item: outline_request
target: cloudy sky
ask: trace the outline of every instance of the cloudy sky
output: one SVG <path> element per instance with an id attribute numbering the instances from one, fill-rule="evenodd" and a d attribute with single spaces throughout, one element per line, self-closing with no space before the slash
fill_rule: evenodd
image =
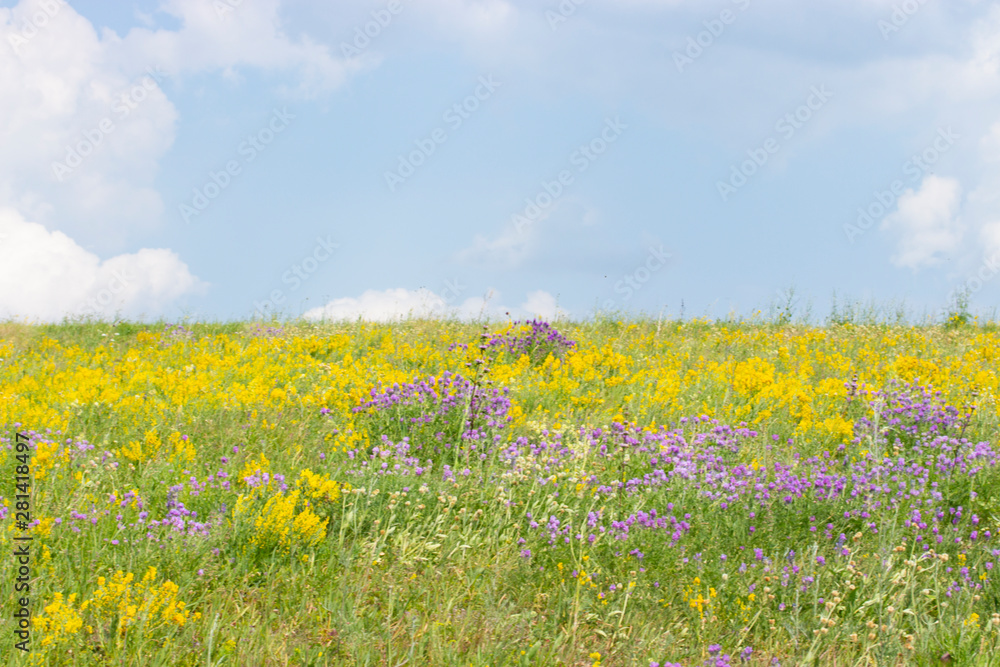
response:
<path id="1" fill-rule="evenodd" d="M 1000 295 L 1000 174 L 1000 3 L 977 0 L 849 0 L 819 4 L 782 0 L 459 0 L 176 0 L 125 2 L 23 0 L 0 4 L 0 316 L 52 321 L 67 316 L 240 319 L 263 315 L 388 318 L 399 313 L 587 317 L 599 310 L 680 314 L 722 316 L 765 308 L 790 286 L 822 316 L 837 299 L 905 300 L 914 309 L 940 310 L 957 288 L 969 288 L 975 307 L 988 313 Z"/>

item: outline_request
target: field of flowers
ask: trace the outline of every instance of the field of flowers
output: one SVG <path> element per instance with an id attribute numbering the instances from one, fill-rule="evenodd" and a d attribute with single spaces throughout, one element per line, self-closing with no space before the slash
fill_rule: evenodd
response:
<path id="1" fill-rule="evenodd" d="M 0 605 L 0 654 L 7 665 L 291 665 L 481 666 L 1000 665 L 1000 441 L 997 368 L 1000 328 L 976 323 L 912 326 L 597 319 L 585 322 L 333 324 L 0 324 Z M 14 430 L 31 437 L 31 653 L 15 650 L 15 495 Z"/>

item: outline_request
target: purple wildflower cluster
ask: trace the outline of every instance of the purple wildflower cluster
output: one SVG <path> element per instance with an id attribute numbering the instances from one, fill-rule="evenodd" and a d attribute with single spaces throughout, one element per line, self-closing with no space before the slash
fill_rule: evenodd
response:
<path id="1" fill-rule="evenodd" d="M 732 667 L 731 656 L 727 654 L 720 654 L 723 648 L 718 644 L 713 644 L 706 647 L 710 657 L 702 663 L 702 667 Z M 683 667 L 683 663 L 667 662 L 661 663 L 654 661 L 650 661 L 650 667 Z M 745 647 L 740 654 L 740 662 L 747 662 L 754 651 L 751 647 Z"/>
<path id="2" fill-rule="evenodd" d="M 541 363 L 551 354 L 558 357 L 577 344 L 568 338 L 549 323 L 540 319 L 525 321 L 515 321 L 507 332 L 494 334 L 486 338 L 480 349 L 487 350 L 505 351 L 516 358 L 526 354 L 533 363 Z M 450 346 L 449 351 L 459 347 L 467 349 L 469 345 L 457 344 Z"/>
<path id="3" fill-rule="evenodd" d="M 196 521 L 198 513 L 185 507 L 184 503 L 178 499 L 180 493 L 184 488 L 184 483 L 169 487 L 166 506 L 167 512 L 163 519 L 150 521 L 148 525 L 150 529 L 146 537 L 153 541 L 160 541 L 152 529 L 159 526 L 171 529 L 169 533 L 191 536 L 200 536 L 205 537 L 209 536 L 210 523 Z"/>
<path id="4" fill-rule="evenodd" d="M 514 479 L 531 478 L 559 502 L 573 503 L 574 494 L 587 504 L 571 512 L 537 518 L 525 513 L 524 552 L 549 550 L 557 560 L 567 556 L 559 551 L 574 543 L 602 549 L 617 556 L 626 552 L 640 562 L 651 551 L 650 563 L 699 561 L 718 544 L 738 544 L 744 560 L 718 558 L 724 567 L 740 574 L 756 568 L 778 579 L 778 609 L 795 606 L 796 593 L 812 589 L 820 573 L 835 562 L 839 569 L 849 562 L 859 539 L 881 540 L 880 531 L 902 532 L 915 551 L 930 559 L 936 554 L 967 552 L 969 563 L 984 561 L 975 568 L 954 568 L 946 597 L 961 591 L 982 592 L 993 570 L 997 535 L 987 526 L 991 500 L 980 498 L 974 489 L 994 487 L 1000 479 L 1000 456 L 992 445 L 959 437 L 963 422 L 955 409 L 935 404 L 937 395 L 921 387 L 872 396 L 871 405 L 878 418 L 859 420 L 855 441 L 807 458 L 782 447 L 777 435 L 767 438 L 743 424 L 733 428 L 704 416 L 682 421 L 681 428 L 640 431 L 634 425 L 614 424 L 608 429 L 579 430 L 580 447 L 567 446 L 560 435 L 543 431 L 539 443 L 522 437 L 500 452 Z M 877 423 L 888 452 L 872 452 L 872 439 L 863 434 Z M 741 452 L 751 440 L 765 460 L 748 462 Z M 559 483 L 559 473 L 581 469 L 585 461 L 587 473 Z M 594 509 L 592 499 L 617 497 L 623 502 Z M 815 545 L 810 553 L 797 555 L 791 547 L 802 542 Z M 767 526 L 785 526 L 780 534 Z"/>
<path id="5" fill-rule="evenodd" d="M 189 340 L 193 337 L 193 332 L 185 327 L 181 323 L 173 324 L 167 323 L 164 328 L 162 338 L 172 341 L 177 340 Z"/>
<path id="6" fill-rule="evenodd" d="M 61 516 L 54 519 L 53 530 L 67 528 L 73 533 L 80 533 L 88 530 L 106 534 L 111 531 L 113 537 L 106 537 L 102 540 L 113 546 L 138 543 L 144 537 L 146 541 L 158 543 L 167 542 L 178 538 L 186 545 L 191 538 L 208 538 L 211 534 L 211 529 L 220 525 L 227 510 L 225 504 L 213 511 L 214 520 L 198 521 L 199 512 L 188 508 L 179 496 L 186 489 L 190 497 L 196 497 L 209 489 L 230 489 L 226 471 L 221 471 L 209 476 L 201 483 L 193 475 L 188 482 L 175 485 L 168 489 L 164 515 L 158 519 L 150 519 L 150 511 L 145 500 L 135 491 L 129 491 L 120 496 L 112 493 L 107 499 L 108 506 L 103 509 L 92 503 L 88 513 L 72 509 L 68 514 L 66 522 Z M 114 520 L 114 528 L 106 524 Z"/>
<path id="7" fill-rule="evenodd" d="M 286 331 L 281 327 L 275 327 L 271 326 L 265 327 L 257 324 L 249 333 L 252 337 L 261 337 L 270 339 L 284 337 Z"/>
<path id="8" fill-rule="evenodd" d="M 551 354 L 557 357 L 576 345 L 576 342 L 568 338 L 549 323 L 539 319 L 535 319 L 524 322 L 515 322 L 513 331 L 517 330 L 518 325 L 523 324 L 531 328 L 525 333 L 508 333 L 494 335 L 487 343 L 487 347 L 504 349 L 516 357 L 527 354 L 534 364 L 545 360 Z"/>
<path id="9" fill-rule="evenodd" d="M 371 399 L 352 409 L 368 415 L 370 439 L 383 443 L 374 447 L 368 454 L 384 459 L 391 453 L 400 465 L 416 467 L 417 463 L 406 460 L 416 454 L 429 456 L 450 452 L 453 464 L 462 452 L 466 458 L 484 457 L 501 438 L 500 432 L 512 418 L 508 414 L 511 406 L 508 389 L 483 387 L 460 375 L 445 371 L 441 377 L 415 378 L 413 382 L 371 389 Z"/>
<path id="10" fill-rule="evenodd" d="M 86 439 L 82 439 L 66 438 L 57 451 L 55 455 L 59 456 L 68 455 L 71 459 L 75 459 L 94 449 L 94 446 Z M 23 433 L 28 437 L 28 446 L 33 449 L 37 449 L 38 443 L 52 444 L 56 441 L 53 438 L 54 435 L 61 435 L 61 430 L 54 433 L 48 428 L 44 434 L 33 430 L 29 430 Z M 9 451 L 13 449 L 13 445 L 10 438 L 0 438 L 0 443 L 7 443 L 6 447 Z M 109 453 L 105 452 L 105 459 Z"/>
<path id="11" fill-rule="evenodd" d="M 242 478 L 242 480 L 250 489 L 265 489 L 271 486 L 272 482 L 276 484 L 279 493 L 284 494 L 288 489 L 288 485 L 283 474 L 277 473 L 272 474 L 268 472 L 257 469 L 252 474 Z"/>
<path id="12" fill-rule="evenodd" d="M 867 439 L 874 445 L 911 446 L 930 436 L 963 436 L 973 414 L 971 407 L 964 413 L 954 406 L 942 404 L 942 392 L 914 383 L 908 385 L 893 380 L 886 390 L 871 390 L 854 382 L 848 383 L 849 400 L 860 396 L 871 408 L 872 416 L 862 415 L 854 423 L 855 444 L 860 444 Z"/>
<path id="13" fill-rule="evenodd" d="M 421 458 L 411 455 L 411 447 L 408 436 L 397 443 L 390 441 L 387 436 L 383 435 L 380 444 L 372 448 L 370 460 L 359 460 L 359 468 L 346 470 L 348 474 L 361 475 L 371 472 L 383 476 L 398 476 L 402 477 L 411 476 L 419 477 L 430 472 L 434 464 L 432 459 L 427 459 L 425 464 L 421 466 Z M 348 452 L 349 459 L 354 460 L 359 458 L 357 449 Z M 450 474 L 454 478 L 450 466 L 444 465 L 446 480 Z"/>

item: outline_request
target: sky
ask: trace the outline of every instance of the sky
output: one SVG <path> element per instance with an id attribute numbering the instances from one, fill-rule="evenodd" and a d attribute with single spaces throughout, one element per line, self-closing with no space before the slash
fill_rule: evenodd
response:
<path id="1" fill-rule="evenodd" d="M 838 302 L 904 303 L 916 313 L 938 313 L 963 292 L 976 312 L 990 313 L 1000 298 L 1000 81 L 1000 3 L 975 0 L 840 0 L 828 3 L 754 0 L 183 0 L 127 2 L 25 0 L 0 3 L 0 318 L 49 323 L 79 316 L 138 320 L 387 319 L 411 316 L 588 318 L 600 313 L 664 316 L 750 316 L 795 293 L 797 307 L 822 318 Z"/>

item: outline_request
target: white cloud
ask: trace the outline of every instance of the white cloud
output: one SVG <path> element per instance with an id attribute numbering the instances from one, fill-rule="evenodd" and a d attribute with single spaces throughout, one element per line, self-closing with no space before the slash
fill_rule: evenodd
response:
<path id="1" fill-rule="evenodd" d="M 547 292 L 539 290 L 528 294 L 526 302 L 522 305 L 522 309 L 534 316 L 549 320 L 568 316 L 568 312 L 558 308 L 556 298 Z"/>
<path id="2" fill-rule="evenodd" d="M 82 248 L 62 232 L 50 232 L 38 223 L 27 221 L 13 209 L 0 209 L 0 261 L 5 272 L 18 279 L 0 282 L 0 317 L 24 317 L 45 321 L 56 321 L 67 315 L 113 316 L 119 313 L 135 317 L 165 314 L 181 297 L 203 291 L 206 285 L 193 275 L 175 253 L 165 249 L 142 249 L 135 253 L 118 255 L 102 262 L 97 256 Z"/>
<path id="3" fill-rule="evenodd" d="M 481 48 L 508 35 L 518 20 L 518 10 L 512 3 L 505 0 L 426 0 L 417 7 L 434 21 L 441 32 L 477 48 Z"/>
<path id="4" fill-rule="evenodd" d="M 537 251 L 540 241 L 539 227 L 559 209 L 562 202 L 558 199 L 543 209 L 526 198 L 527 208 L 511 216 L 499 233 L 493 239 L 481 234 L 476 234 L 471 245 L 458 251 L 455 255 L 456 260 L 463 263 L 498 265 L 509 269 L 517 267 Z"/>
<path id="5" fill-rule="evenodd" d="M 897 252 L 891 259 L 895 265 L 915 269 L 940 263 L 942 253 L 951 253 L 957 249 L 962 239 L 963 227 L 958 215 L 961 205 L 961 187 L 958 180 L 931 175 L 926 177 L 922 183 L 919 192 L 909 189 L 899 198 L 897 210 L 886 217 L 881 228 L 897 233 L 900 237 Z"/>
<path id="6" fill-rule="evenodd" d="M 333 90 L 343 84 L 350 75 L 361 67 L 359 61 L 332 56 L 328 47 L 314 42 L 307 35 L 293 41 L 280 30 L 280 0 L 256 0 L 243 2 L 234 7 L 224 2 L 207 2 L 203 0 L 166 0 L 160 10 L 180 20 L 183 26 L 178 30 L 134 28 L 122 39 L 113 34 L 107 37 L 109 50 L 123 61 L 154 62 L 173 74 L 220 70 L 226 71 L 241 66 L 249 66 L 264 69 L 289 69 L 297 71 L 300 82 L 294 92 L 306 97 Z"/>
<path id="7" fill-rule="evenodd" d="M 556 314 L 567 315 L 565 311 L 556 308 L 554 297 L 544 291 L 536 291 L 528 294 L 527 299 L 519 308 L 510 308 L 498 303 L 499 293 L 491 288 L 484 297 L 469 297 L 457 306 L 452 306 L 441 296 L 425 288 L 410 290 L 403 288 L 395 288 L 382 291 L 368 289 L 357 298 L 349 297 L 334 299 L 324 306 L 311 309 L 304 313 L 304 318 L 312 320 L 362 320 L 383 322 L 411 318 L 441 318 L 454 316 L 460 319 L 499 318 L 509 313 L 516 317 L 526 315 L 550 318 Z"/>
<path id="8" fill-rule="evenodd" d="M 531 254 L 537 244 L 536 240 L 537 234 L 535 225 L 542 220 L 537 220 L 535 223 L 518 227 L 513 224 L 509 224 L 495 237 L 491 239 L 481 234 L 476 234 L 471 245 L 458 251 L 455 256 L 455 260 L 468 264 L 491 264 L 503 266 L 507 268 L 515 268 L 523 263 Z"/>
<path id="9" fill-rule="evenodd" d="M 980 232 L 980 236 L 983 244 L 984 256 L 991 257 L 1000 253 L 1000 221 L 993 221 L 983 225 Z"/>
<path id="10" fill-rule="evenodd" d="M 458 262 L 478 266 L 487 265 L 510 269 L 521 267 L 530 259 L 537 258 L 557 245 L 566 245 L 568 240 L 582 228 L 595 228 L 601 219 L 598 210 L 580 198 L 573 195 L 564 195 L 546 206 L 540 206 L 531 197 L 524 199 L 525 207 L 510 217 L 496 235 L 492 237 L 476 233 L 471 244 L 455 253 L 454 258 Z"/>
<path id="11" fill-rule="evenodd" d="M 1000 122 L 996 122 L 991 127 L 988 133 L 981 139 L 980 145 L 985 161 L 995 163 L 1000 162 Z"/>
<path id="12" fill-rule="evenodd" d="M 982 258 L 990 258 L 1000 252 L 1000 122 L 994 122 L 979 141 L 981 168 L 975 187 L 969 191 L 961 214 L 966 225 L 973 229 L 978 229 L 980 245 L 975 250 L 982 250 Z M 967 262 L 972 263 L 976 261 L 973 257 L 969 257 Z"/>
<path id="13" fill-rule="evenodd" d="M 293 41 L 280 31 L 279 0 L 247 1 L 220 16 L 215 7 L 229 5 L 201 0 L 168 0 L 160 10 L 179 19 L 181 27 L 176 30 L 133 28 L 124 38 L 107 28 L 99 34 L 92 23 L 61 0 L 22 0 L 12 8 L 0 8 L 0 164 L 0 206 L 12 206 L 30 218 L 107 247 L 121 246 L 130 233 L 157 225 L 165 208 L 155 182 L 161 160 L 174 143 L 178 112 L 162 90 L 167 78 L 210 70 L 231 74 L 240 67 L 290 71 L 289 85 L 297 95 L 310 96 L 337 88 L 361 63 L 331 56 L 328 49 L 303 37 Z"/>
<path id="14" fill-rule="evenodd" d="M 446 310 L 447 304 L 443 298 L 425 288 L 412 291 L 402 288 L 396 288 L 383 291 L 367 290 L 359 298 L 345 297 L 332 300 L 324 306 L 310 309 L 303 315 L 307 319 L 346 320 L 362 319 L 381 322 L 408 318 L 424 318 L 438 316 Z"/>
<path id="15" fill-rule="evenodd" d="M 92 25 L 66 4 L 41 0 L 24 0 L 13 8 L 0 10 L 0 150 L 0 205 L 12 206 L 33 219 L 67 228 L 74 234 L 85 228 L 96 237 L 151 223 L 164 208 L 153 184 L 159 160 L 173 142 L 176 111 L 153 78 L 141 76 L 143 65 L 114 62 Z M 25 26 L 44 14 L 46 24 L 25 32 Z M 66 163 L 77 167 L 54 168 L 56 162 Z M 43 7 L 55 7 L 59 10 L 46 14 Z"/>

